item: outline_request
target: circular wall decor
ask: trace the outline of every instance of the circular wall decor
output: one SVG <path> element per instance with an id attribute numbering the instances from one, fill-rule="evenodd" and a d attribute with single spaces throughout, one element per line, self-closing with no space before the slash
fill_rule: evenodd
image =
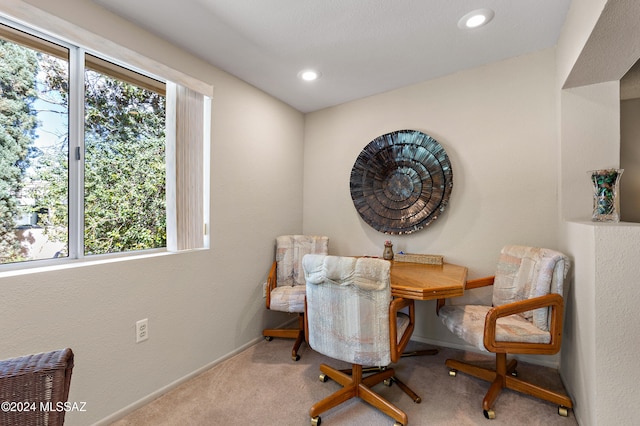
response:
<path id="1" fill-rule="evenodd" d="M 356 209 L 364 221 L 375 229 L 386 234 L 407 234 L 420 230 L 436 220 L 439 214 L 446 208 L 453 185 L 453 176 L 450 161 L 443 147 L 433 138 L 419 131 L 411 130 L 399 130 L 379 136 L 369 143 L 358 156 L 353 166 L 350 177 L 351 196 Z"/>

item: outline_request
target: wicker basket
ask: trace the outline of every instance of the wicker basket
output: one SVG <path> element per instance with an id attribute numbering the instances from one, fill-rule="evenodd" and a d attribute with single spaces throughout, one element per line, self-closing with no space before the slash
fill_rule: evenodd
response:
<path id="1" fill-rule="evenodd" d="M 421 254 L 401 253 L 397 253 L 394 257 L 395 261 L 403 262 L 420 263 L 425 264 L 442 265 L 443 263 L 443 255 Z"/>

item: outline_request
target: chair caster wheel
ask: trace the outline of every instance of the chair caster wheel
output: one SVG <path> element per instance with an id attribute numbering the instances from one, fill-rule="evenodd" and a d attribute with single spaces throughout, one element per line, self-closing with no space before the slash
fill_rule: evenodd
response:
<path id="1" fill-rule="evenodd" d="M 568 417 L 568 408 L 563 406 L 559 406 L 558 409 L 558 414 L 563 417 Z"/>
<path id="2" fill-rule="evenodd" d="M 322 382 L 327 382 L 328 380 L 328 378 L 326 374 L 322 373 L 319 376 L 319 380 Z"/>
<path id="3" fill-rule="evenodd" d="M 391 386 L 393 382 L 392 379 L 385 379 L 383 382 L 384 385 L 388 387 L 390 387 Z"/>
<path id="4" fill-rule="evenodd" d="M 485 418 L 490 419 L 495 419 L 495 411 L 491 409 L 487 410 L 483 410 L 483 415 L 484 413 Z"/>
<path id="5" fill-rule="evenodd" d="M 300 358 L 300 356 L 296 354 L 297 355 L 292 355 L 292 360 L 294 361 L 298 361 Z"/>
<path id="6" fill-rule="evenodd" d="M 311 426 L 320 426 L 321 424 L 321 420 L 320 416 L 316 416 L 311 418 Z"/>
<path id="7" fill-rule="evenodd" d="M 452 377 L 456 377 L 457 375 L 457 370 L 453 369 L 449 370 L 449 375 Z"/>
<path id="8" fill-rule="evenodd" d="M 264 336 L 264 339 L 267 341 L 272 341 L 273 339 L 273 337 L 271 336 Z"/>

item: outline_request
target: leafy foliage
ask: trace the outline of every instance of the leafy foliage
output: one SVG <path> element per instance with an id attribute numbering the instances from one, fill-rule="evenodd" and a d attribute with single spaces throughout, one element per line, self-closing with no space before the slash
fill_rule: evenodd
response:
<path id="1" fill-rule="evenodd" d="M 85 254 L 99 254 L 160 247 L 166 246 L 165 171 L 165 103 L 162 95 L 87 69 L 85 73 L 85 125 L 84 213 L 85 219 L 84 234 Z M 42 200 L 42 204 L 51 206 L 53 214 L 49 215 L 53 230 L 67 222 L 66 201 L 63 197 L 67 186 L 65 169 L 67 169 L 66 153 L 59 150 L 44 161 L 40 173 L 52 182 Z M 64 79 L 60 79 L 54 64 L 46 63 L 48 87 L 64 92 Z"/>
<path id="2" fill-rule="evenodd" d="M 37 121 L 33 105 L 37 95 L 34 77 L 37 71 L 37 60 L 35 52 L 20 47 L 12 43 L 0 39 L 0 263 L 22 260 L 21 245 L 14 231 L 16 217 L 19 210 L 17 198 L 23 186 L 23 178 L 33 152 L 31 143 L 35 136 Z"/>
<path id="3" fill-rule="evenodd" d="M 166 246 L 165 183 L 165 144 L 164 135 L 165 123 L 164 96 L 99 74 L 92 71 L 86 71 L 85 138 L 85 252 L 90 253 L 103 253 Z"/>
<path id="4" fill-rule="evenodd" d="M 99 254 L 166 246 L 165 159 L 165 96 L 91 70 L 85 70 L 84 139 L 84 236 L 85 254 Z M 43 227 L 50 241 L 69 242 L 69 157 L 75 162 L 75 155 L 70 156 L 68 125 L 57 135 L 54 146 L 36 145 L 39 115 L 34 105 L 38 99 L 52 107 L 47 113 L 62 114 L 65 123 L 69 108 L 68 62 L 7 41 L 0 40 L 0 264 L 24 260 L 23 249 L 15 231 L 15 219 L 20 214 L 19 197 L 25 182 L 32 182 L 30 195 L 36 199 L 35 210 L 41 213 L 39 225 Z"/>

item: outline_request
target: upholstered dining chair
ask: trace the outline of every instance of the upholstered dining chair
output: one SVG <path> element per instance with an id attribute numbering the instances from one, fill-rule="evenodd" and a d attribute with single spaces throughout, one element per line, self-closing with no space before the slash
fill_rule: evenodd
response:
<path id="1" fill-rule="evenodd" d="M 64 424 L 65 412 L 63 404 L 67 403 L 74 360 L 74 355 L 71 349 L 67 348 L 59 350 L 7 359 L 0 361 L 0 400 L 3 404 L 3 408 L 0 412 L 0 425 L 39 425 L 60 426 Z"/>
<path id="2" fill-rule="evenodd" d="M 502 248 L 494 276 L 467 281 L 466 290 L 493 285 L 492 306 L 444 304 L 444 299 L 437 302 L 438 315 L 449 330 L 476 348 L 496 355 L 495 369 L 487 369 L 452 359 L 445 361 L 453 377 L 459 371 L 492 383 L 483 400 L 483 414 L 490 419 L 495 418 L 494 403 L 504 387 L 539 398 L 559 405 L 558 414 L 568 416 L 568 409 L 573 407 L 571 399 L 564 393 L 546 389 L 518 378 L 516 370 L 517 362 L 514 358 L 507 363 L 507 354 L 521 354 L 552 355 L 560 351 L 563 325 L 563 284 L 569 268 L 569 260 L 563 253 L 548 249 L 512 245 Z"/>
<path id="3" fill-rule="evenodd" d="M 298 314 L 298 327 L 291 329 L 263 329 L 263 335 L 267 341 L 275 337 L 296 339 L 290 355 L 295 362 L 299 360 L 298 350 L 305 339 L 304 330 L 304 321 L 305 279 L 302 267 L 302 258 L 307 254 L 328 254 L 328 237 L 324 236 L 304 235 L 284 235 L 276 238 L 276 250 L 275 259 L 269 271 L 266 286 L 266 308 L 271 310 Z"/>
<path id="4" fill-rule="evenodd" d="M 373 391 L 371 387 L 382 382 L 388 385 L 396 381 L 394 368 L 386 368 L 390 363 L 398 361 L 411 336 L 414 325 L 414 301 L 400 298 L 392 299 L 390 284 L 390 262 L 381 259 L 315 255 L 306 255 L 302 261 L 307 283 L 307 309 L 306 322 L 308 343 L 313 350 L 333 358 L 351 363 L 351 370 L 337 370 L 325 364 L 320 364 L 321 380 L 326 376 L 343 386 L 340 390 L 313 405 L 310 410 L 311 424 L 319 426 L 321 414 L 354 397 L 358 397 L 396 420 L 396 425 L 406 425 L 408 421 L 406 413 Z M 366 367 L 379 367 L 372 374 L 365 376 Z M 410 395 L 414 394 L 404 385 L 399 386 Z M 410 307 L 409 315 L 399 310 Z"/>

